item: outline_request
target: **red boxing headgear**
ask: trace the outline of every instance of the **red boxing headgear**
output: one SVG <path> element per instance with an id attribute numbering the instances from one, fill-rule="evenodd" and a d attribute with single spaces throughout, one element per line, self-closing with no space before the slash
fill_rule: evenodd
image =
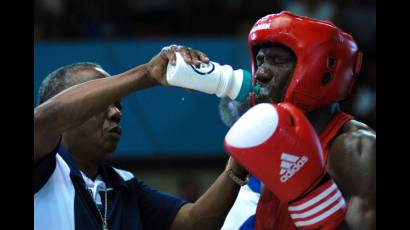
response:
<path id="1" fill-rule="evenodd" d="M 355 77 L 359 72 L 361 67 L 362 55 L 351 35 L 344 32 L 328 21 L 322 21 L 305 17 L 297 16 L 289 12 L 285 11 L 280 13 L 268 15 L 258 20 L 251 30 L 248 39 L 248 44 L 251 50 L 252 71 L 253 79 L 255 76 L 256 65 L 255 58 L 258 46 L 268 43 L 278 43 L 291 49 L 295 53 L 297 60 L 291 81 L 285 94 L 284 102 L 289 102 L 300 108 L 306 112 L 329 105 L 334 102 L 340 101 L 346 98 L 349 94 L 354 83 Z"/>

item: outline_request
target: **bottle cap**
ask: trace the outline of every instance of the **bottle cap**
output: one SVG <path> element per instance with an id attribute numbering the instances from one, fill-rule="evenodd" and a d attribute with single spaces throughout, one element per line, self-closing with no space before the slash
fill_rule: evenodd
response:
<path id="1" fill-rule="evenodd" d="M 236 96 L 235 100 L 240 102 L 244 101 L 247 97 L 249 93 L 254 92 L 255 94 L 259 94 L 260 88 L 260 86 L 258 85 L 252 85 L 252 77 L 250 72 L 243 70 L 243 78 L 242 85 L 237 97 Z"/>

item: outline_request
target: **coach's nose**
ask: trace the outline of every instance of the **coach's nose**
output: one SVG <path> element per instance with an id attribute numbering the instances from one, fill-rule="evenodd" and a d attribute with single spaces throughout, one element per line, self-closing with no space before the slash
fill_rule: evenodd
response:
<path id="1" fill-rule="evenodd" d="M 117 123 L 120 123 L 122 115 L 121 108 L 118 107 L 114 104 L 113 104 L 109 106 L 108 111 L 108 119 L 113 121 Z"/>

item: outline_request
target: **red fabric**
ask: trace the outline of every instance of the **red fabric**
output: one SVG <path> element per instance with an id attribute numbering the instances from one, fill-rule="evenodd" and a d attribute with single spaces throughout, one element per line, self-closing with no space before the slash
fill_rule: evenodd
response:
<path id="1" fill-rule="evenodd" d="M 297 228 L 293 223 L 288 211 L 288 203 L 282 202 L 268 189 L 264 188 L 261 194 L 258 204 L 256 212 L 255 226 L 255 230 L 280 230 L 284 229 L 289 230 L 296 230 Z"/>
<path id="2" fill-rule="evenodd" d="M 282 202 L 269 190 L 264 187 L 259 200 L 256 212 L 255 225 L 255 230 L 293 230 L 298 229 L 293 223 L 288 210 L 288 202 Z M 320 136 L 320 140 L 322 147 L 325 161 L 327 161 L 328 151 L 328 145 L 331 140 L 336 136 L 343 125 L 349 120 L 353 119 L 353 116 L 342 112 L 336 113 Z M 326 228 L 326 230 L 334 229 L 334 225 Z"/>

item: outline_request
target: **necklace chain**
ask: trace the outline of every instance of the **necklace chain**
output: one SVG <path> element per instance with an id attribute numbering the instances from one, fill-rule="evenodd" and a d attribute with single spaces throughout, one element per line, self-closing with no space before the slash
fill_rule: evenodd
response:
<path id="1" fill-rule="evenodd" d="M 107 190 L 106 188 L 104 194 L 105 198 L 105 202 L 104 200 L 105 205 L 103 206 L 105 206 L 104 211 L 104 218 L 101 213 L 101 212 L 98 207 L 97 205 L 97 210 L 100 216 L 103 223 L 103 230 L 108 230 L 107 217 L 107 205 L 108 207 L 107 202 L 108 204 L 107 197 Z"/>

